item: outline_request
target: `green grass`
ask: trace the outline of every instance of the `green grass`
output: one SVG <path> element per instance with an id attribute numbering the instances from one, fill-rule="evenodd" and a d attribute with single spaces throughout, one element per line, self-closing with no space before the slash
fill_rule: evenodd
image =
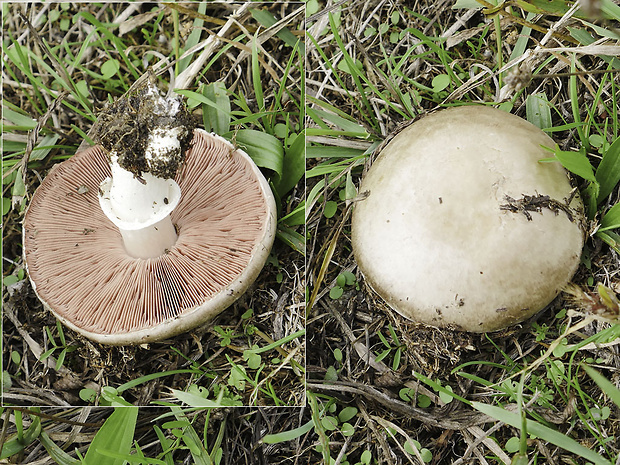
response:
<path id="1" fill-rule="evenodd" d="M 609 416 L 616 408 L 581 368 L 595 363 L 608 380 L 615 371 L 611 356 L 597 357 L 592 348 L 597 344 L 616 344 L 618 308 L 610 288 L 618 283 L 620 147 L 618 59 L 593 50 L 588 56 L 571 50 L 597 41 L 616 44 L 619 10 L 613 2 L 603 1 L 601 14 L 578 11 L 544 43 L 557 49 L 554 53 L 535 52 L 550 27 L 569 11 L 571 4 L 561 0 L 550 2 L 525 2 L 500 8 L 478 1 L 455 1 L 457 8 L 438 11 L 420 5 L 415 12 L 404 2 L 333 9 L 329 12 L 312 11 L 314 22 L 308 23 L 308 158 L 306 216 L 308 236 L 308 336 L 329 349 L 310 355 L 309 364 L 328 368 L 312 376 L 316 456 L 328 464 L 344 451 L 347 463 L 361 463 L 364 452 L 378 462 L 391 460 L 381 451 L 391 449 L 405 464 L 419 456 L 406 438 L 413 438 L 440 463 L 466 463 L 478 454 L 497 464 L 516 459 L 550 464 L 545 454 L 560 454 L 579 464 L 585 456 L 591 463 L 615 463 L 620 455 L 617 445 L 618 432 Z M 379 298 L 364 286 L 362 276 L 357 272 L 350 245 L 350 213 L 361 193 L 356 190 L 380 143 L 403 123 L 429 111 L 472 103 L 495 106 L 525 118 L 548 133 L 559 145 L 550 149 L 548 162 L 561 163 L 573 174 L 587 209 L 589 234 L 581 266 L 575 281 L 581 288 L 576 299 L 564 294 L 555 307 L 529 325 L 481 336 L 418 327 L 393 314 Z M 468 430 L 451 432 L 442 446 L 437 439 L 441 432 L 396 414 L 406 407 L 385 399 L 380 408 L 364 388 L 376 386 L 440 420 L 451 415 L 441 413 L 448 399 L 454 411 L 472 416 L 482 411 L 511 426 L 488 419 L 477 442 Z M 367 411 L 351 439 L 343 438 L 340 428 L 329 430 L 320 424 L 329 411 L 347 405 Z M 333 395 L 333 390 L 319 388 L 335 381 L 351 387 L 358 396 Z M 552 444 L 554 453 L 537 447 L 537 437 Z M 356 273 L 356 280 L 342 286 L 343 273 Z M 597 319 L 586 315 L 594 308 L 605 314 Z M 468 19 L 460 26 L 456 18 L 465 15 Z M 390 429 L 396 423 L 403 431 Z"/>
<path id="2" fill-rule="evenodd" d="M 399 462 L 465 463 L 476 460 L 492 463 L 552 463 L 559 458 L 576 463 L 617 463 L 619 457 L 614 352 L 620 333 L 616 319 L 620 213 L 620 117 L 619 60 L 599 47 L 617 43 L 620 8 L 609 0 L 600 1 L 601 11 L 577 11 L 541 45 L 554 53 L 536 51 L 547 33 L 573 5 L 565 0 L 502 3 L 458 0 L 439 11 L 421 1 L 413 11 L 410 2 L 359 2 L 327 8 L 323 1 L 307 1 L 306 41 L 298 41 L 303 26 L 298 15 L 279 28 L 278 20 L 302 6 L 247 4 L 248 12 L 194 72 L 192 66 L 201 60 L 205 38 L 224 27 L 227 5 L 214 12 L 206 1 L 188 12 L 184 4 L 155 8 L 147 21 L 122 34 L 114 19 L 128 4 L 94 4 L 73 12 L 69 3 L 38 6 L 44 14 L 35 25 L 42 39 L 22 35 L 26 27 L 12 13 L 16 7 L 4 3 L 3 190 L 4 251 L 3 293 L 35 344 L 25 349 L 22 337 L 5 323 L 2 384 L 8 404 L 27 386 L 45 387 L 60 406 L 62 395 L 93 409 L 2 409 L 1 458 L 23 463 L 49 456 L 57 463 L 181 463 L 219 464 L 231 457 L 257 461 L 362 465 Z M 85 344 L 43 312 L 24 311 L 37 302 L 19 293 L 26 278 L 21 257 L 20 219 L 37 184 L 50 167 L 75 153 L 95 120 L 97 107 L 126 91 L 148 66 L 156 66 L 161 84 L 190 76 L 187 86 L 179 90 L 206 129 L 222 135 L 248 152 L 268 177 L 279 206 L 278 242 L 265 273 L 264 288 L 292 295 L 282 308 L 268 291 L 254 291 L 237 307 L 235 316 L 219 319 L 209 331 L 168 344 L 118 350 Z M 356 188 L 383 140 L 413 118 L 436 109 L 473 103 L 496 106 L 529 120 L 556 140 L 546 162 L 561 163 L 572 173 L 587 207 L 589 234 L 574 289 L 533 322 L 498 333 L 475 335 L 418 327 L 393 314 L 363 283 L 350 248 L 350 215 L 360 195 Z M 285 407 L 304 401 L 300 386 L 306 374 L 302 309 L 305 301 L 308 319 L 307 375 L 313 388 L 306 393 L 307 407 L 302 411 Z M 88 372 L 70 391 L 55 388 L 46 369 L 66 373 Z M 66 433 L 78 426 L 87 436 L 84 442 L 65 443 Z M 463 424 L 463 429 L 437 429 L 423 419 Z M 149 410 L 133 406 L 147 396 Z M 46 360 L 32 356 L 37 345 Z M 586 55 L 576 47 L 593 46 Z M 131 374 L 114 366 L 130 365 Z M 275 320 L 282 330 L 271 332 Z"/>
<path id="3" fill-rule="evenodd" d="M 265 444 L 275 444 L 283 440 L 289 441 L 308 431 L 306 426 L 301 426 L 293 437 L 285 429 L 296 422 L 286 413 L 286 409 L 263 409 L 261 414 L 257 409 L 241 408 L 234 413 L 213 409 L 196 409 L 173 406 L 168 408 L 142 409 L 133 406 L 110 409 L 96 409 L 83 416 L 76 416 L 66 410 L 54 412 L 34 408 L 13 410 L 17 433 L 4 439 L 0 458 L 5 459 L 11 457 L 23 463 L 30 463 L 26 451 L 35 441 L 41 444 L 47 457 L 60 465 L 89 464 L 106 465 L 121 465 L 125 463 L 168 465 L 178 463 L 188 456 L 194 464 L 211 465 L 225 464 L 231 455 L 239 457 L 243 454 L 249 459 L 256 457 L 256 452 L 249 451 L 255 439 L 252 435 L 236 436 L 251 424 L 262 424 L 266 419 L 273 423 L 272 434 L 265 435 Z M 80 429 L 83 436 L 88 437 L 88 443 L 69 451 L 58 445 L 57 432 L 63 425 Z M 277 446 L 270 446 L 272 458 L 286 459 Z"/>
<path id="4" fill-rule="evenodd" d="M 304 45 L 300 30 L 304 7 L 298 3 L 282 8 L 266 5 L 210 5 L 206 2 L 188 7 L 140 5 L 132 12 L 132 4 L 37 5 L 27 11 L 24 19 L 17 15 L 22 6 L 3 3 L 3 220 L 4 226 L 3 295 L 31 341 L 26 345 L 8 318 L 4 327 L 3 387 L 5 404 L 13 403 L 24 385 L 45 389 L 51 394 L 31 402 L 35 405 L 57 404 L 65 395 L 70 403 L 93 406 L 124 406 L 140 404 L 155 405 L 179 406 L 193 402 L 203 406 L 234 405 L 289 406 L 303 402 L 304 356 L 303 290 L 300 286 L 305 243 L 303 231 L 304 120 L 305 116 Z M 278 203 L 278 240 L 255 288 L 231 307 L 231 315 L 219 317 L 216 326 L 147 347 L 111 348 L 88 343 L 57 323 L 29 293 L 21 247 L 21 220 L 36 186 L 54 164 L 66 160 L 83 147 L 102 104 L 125 93 L 147 69 L 154 69 L 161 87 L 185 96 L 190 109 L 205 129 L 221 135 L 249 153 L 268 179 Z M 40 440 L 59 454 L 39 427 L 24 428 L 16 421 L 4 421 L 7 434 L 17 428 L 17 440 L 3 450 L 4 458 L 29 451 Z M 70 394 L 62 384 L 51 386 L 50 376 L 68 376 L 73 379 Z M 180 454 L 195 447 L 178 438 L 169 445 Z M 113 450 L 117 454 L 138 453 L 138 445 L 131 442 Z M 136 419 L 117 414 L 109 423 L 128 426 Z M 223 27 L 236 9 L 245 12 L 224 31 Z M 109 463 L 101 458 L 93 459 L 94 447 L 84 456 L 89 463 Z M 206 52 L 215 34 L 219 34 L 219 45 Z M 148 463 L 171 463 L 164 453 L 158 461 Z M 126 20 L 114 21 L 127 10 Z M 211 463 L 200 454 L 198 463 Z M 136 22 L 124 31 L 128 19 Z M 35 23 L 30 31 L 25 19 Z M 169 439 L 172 428 L 163 433 Z M 228 337 L 220 338 L 220 328 Z M 141 22 L 138 13 L 146 14 Z"/>

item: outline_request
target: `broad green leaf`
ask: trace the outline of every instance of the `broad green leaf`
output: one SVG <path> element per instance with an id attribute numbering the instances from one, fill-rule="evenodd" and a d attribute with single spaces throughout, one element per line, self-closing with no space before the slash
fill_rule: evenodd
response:
<path id="1" fill-rule="evenodd" d="M 112 59 L 105 62 L 101 65 L 100 71 L 103 77 L 103 79 L 107 80 L 113 77 L 117 73 L 120 68 L 120 63 L 117 59 Z"/>
<path id="2" fill-rule="evenodd" d="M 359 410 L 355 407 L 350 406 L 342 409 L 338 415 L 340 422 L 347 422 L 354 418 L 357 414 Z"/>
<path id="3" fill-rule="evenodd" d="M 604 216 L 602 217 L 599 231 L 603 231 L 607 230 L 620 228 L 620 202 L 618 202 L 606 212 Z"/>
<path id="4" fill-rule="evenodd" d="M 327 218 L 332 218 L 335 214 L 337 210 L 338 205 L 337 202 L 333 201 L 329 201 L 325 203 L 324 212 L 324 216 Z"/>
<path id="5" fill-rule="evenodd" d="M 214 104 L 211 105 L 207 104 L 203 104 L 203 119 L 205 131 L 214 132 L 221 135 L 229 132 L 231 120 L 231 108 L 230 101 L 225 84 L 222 82 L 212 82 L 204 88 L 203 93 L 204 97 Z"/>
<path id="6" fill-rule="evenodd" d="M 596 183 L 597 181 L 594 174 L 593 168 L 588 158 L 583 152 L 563 151 L 556 145 L 554 152 L 556 159 L 569 171 L 581 177 L 586 180 Z M 541 160 L 542 161 L 549 161 L 549 159 Z"/>
<path id="7" fill-rule="evenodd" d="M 132 405 L 119 395 L 118 390 L 110 386 L 104 386 L 101 391 L 99 402 L 99 404 L 103 406 L 124 407 L 131 407 Z"/>
<path id="8" fill-rule="evenodd" d="M 282 174 L 275 186 L 276 191 L 281 198 L 291 190 L 299 181 L 304 176 L 305 170 L 305 134 L 302 132 L 295 137 L 290 147 L 285 150 L 282 169 Z"/>
<path id="9" fill-rule="evenodd" d="M 446 74 L 440 74 L 436 76 L 435 76 L 432 81 L 432 88 L 433 92 L 439 92 L 445 89 L 450 85 L 451 81 L 450 77 Z"/>
<path id="10" fill-rule="evenodd" d="M 59 134 L 50 134 L 43 137 L 37 145 L 35 149 L 31 153 L 29 159 L 31 161 L 41 160 L 45 158 L 56 143 L 60 137 Z"/>
<path id="11" fill-rule="evenodd" d="M 233 365 L 232 369 L 230 370 L 230 374 L 228 380 L 228 385 L 235 387 L 239 391 L 243 391 L 245 387 L 246 379 L 247 375 L 246 372 L 245 367 L 238 365 Z"/>
<path id="12" fill-rule="evenodd" d="M 306 18 L 318 12 L 320 8 L 320 4 L 319 4 L 318 0 L 307 0 L 306 5 Z"/>
<path id="13" fill-rule="evenodd" d="M 281 141 L 269 134 L 260 131 L 249 129 L 242 129 L 237 132 L 235 140 L 237 145 L 248 154 L 259 167 L 271 169 L 280 177 L 282 176 L 284 150 Z M 223 136 L 229 138 L 233 137 L 233 133 L 228 133 Z"/>
<path id="14" fill-rule="evenodd" d="M 335 417 L 330 415 L 326 415 L 321 419 L 321 423 L 323 427 L 327 430 L 332 431 L 337 429 L 338 425 L 338 421 Z"/>
<path id="15" fill-rule="evenodd" d="M 261 366 L 262 359 L 260 355 L 251 350 L 245 350 L 243 354 L 243 358 L 245 359 L 248 364 L 248 368 L 253 369 L 257 369 Z M 244 368 L 242 367 L 238 367 L 242 369 Z M 231 370 L 231 374 L 232 376 L 232 372 Z"/>
<path id="16" fill-rule="evenodd" d="M 340 298 L 343 294 L 344 293 L 344 289 L 338 286 L 335 286 L 330 290 L 329 295 L 331 299 L 336 300 Z"/>
<path id="17" fill-rule="evenodd" d="M 341 426 L 340 430 L 343 435 L 344 436 L 348 437 L 349 436 L 353 436 L 355 432 L 355 430 L 354 426 L 347 422 L 346 422 L 341 425 Z"/>
<path id="18" fill-rule="evenodd" d="M 526 422 L 527 433 L 534 435 L 543 440 L 551 443 L 569 452 L 576 454 L 597 465 L 613 465 L 593 450 L 583 446 L 570 437 L 556 430 L 550 428 L 535 421 L 527 419 Z M 520 415 L 517 413 L 510 412 L 502 408 L 478 402 L 472 402 L 472 407 L 479 411 L 516 428 L 521 429 L 522 420 Z"/>
<path id="19" fill-rule="evenodd" d="M 542 93 L 528 95 L 526 102 L 526 117 L 528 121 L 543 130 L 552 127 L 553 123 L 551 117 L 551 110 L 550 105 L 547 99 L 546 94 Z"/>
<path id="20" fill-rule="evenodd" d="M 113 412 L 96 434 L 84 458 L 87 465 L 123 465 L 125 460 L 104 455 L 102 451 L 109 451 L 121 454 L 129 454 L 131 450 L 138 413 L 138 407 L 130 406 L 132 407 L 116 407 Z"/>
<path id="21" fill-rule="evenodd" d="M 620 138 L 617 138 L 611 145 L 604 154 L 600 163 L 596 171 L 596 179 L 601 187 L 598 195 L 598 203 L 600 203 L 606 199 L 616 186 L 620 180 Z"/>
<path id="22" fill-rule="evenodd" d="M 273 444 L 285 442 L 295 439 L 305 434 L 313 429 L 314 425 L 313 419 L 308 421 L 308 422 L 301 426 L 292 430 L 284 432 L 272 434 L 267 434 L 262 438 L 262 442 L 268 444 Z"/>

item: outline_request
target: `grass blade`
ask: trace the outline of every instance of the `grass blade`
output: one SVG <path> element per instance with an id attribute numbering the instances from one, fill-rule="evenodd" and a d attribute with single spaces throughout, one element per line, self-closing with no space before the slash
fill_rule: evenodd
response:
<path id="1" fill-rule="evenodd" d="M 39 438 L 41 442 L 47 451 L 49 455 L 57 464 L 62 465 L 78 465 L 82 462 L 70 456 L 55 443 L 54 443 L 43 430 Z"/>
<path id="2" fill-rule="evenodd" d="M 21 438 L 17 435 L 7 440 L 2 445 L 2 450 L 0 455 L 0 459 L 5 459 L 21 452 L 29 445 L 36 440 L 41 431 L 41 420 L 39 416 L 34 416 L 31 424 L 26 431 L 21 434 Z"/>
<path id="3" fill-rule="evenodd" d="M 278 224 L 278 227 L 276 233 L 277 238 L 282 241 L 294 250 L 305 256 L 306 253 L 305 238 L 304 236 L 284 224 Z"/>
<path id="4" fill-rule="evenodd" d="M 556 430 L 550 428 L 530 419 L 526 420 L 527 433 L 532 434 L 569 452 L 576 454 L 597 465 L 612 465 L 612 463 L 592 450 L 583 446 L 573 439 Z M 510 412 L 502 408 L 478 402 L 472 402 L 472 406 L 477 410 L 516 428 L 521 429 L 522 420 L 519 414 Z"/>
<path id="5" fill-rule="evenodd" d="M 268 434 L 263 437 L 262 442 L 268 444 L 274 444 L 289 441 L 297 438 L 305 434 L 314 428 L 314 423 L 312 419 L 305 424 L 297 428 L 284 432 L 273 434 Z"/>
<path id="6" fill-rule="evenodd" d="M 620 228 L 620 202 L 609 209 L 602 218 L 601 222 L 601 226 L 598 231 L 603 231 L 607 230 Z"/>
<path id="7" fill-rule="evenodd" d="M 604 154 L 602 159 L 596 171 L 596 179 L 600 185 L 600 189 L 598 197 L 599 204 L 606 199 L 620 181 L 620 138 L 617 138 Z"/>
<path id="8" fill-rule="evenodd" d="M 271 27 L 278 22 L 275 16 L 267 10 L 251 9 L 250 12 L 253 17 L 262 25 L 267 28 Z M 294 47 L 298 41 L 297 37 L 287 28 L 283 28 L 276 33 L 276 36 L 280 38 L 286 44 L 291 47 Z M 304 53 L 303 44 L 300 45 L 303 54 Z"/>
<path id="9" fill-rule="evenodd" d="M 590 367 L 586 365 L 582 365 L 582 367 L 586 372 L 595 382 L 604 393 L 620 408 L 620 390 L 616 386 L 603 376 L 597 371 Z"/>

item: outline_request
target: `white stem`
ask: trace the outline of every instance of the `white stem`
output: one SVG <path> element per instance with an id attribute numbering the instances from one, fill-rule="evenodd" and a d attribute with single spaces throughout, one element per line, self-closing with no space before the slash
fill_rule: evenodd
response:
<path id="1" fill-rule="evenodd" d="M 169 215 L 179 203 L 181 194 L 180 188 L 174 180 L 157 178 L 149 173 L 143 173 L 139 179 L 118 165 L 116 157 L 112 155 L 111 159 L 112 178 L 107 178 L 101 183 L 99 199 L 102 210 L 106 215 L 120 230 L 127 253 L 135 258 L 153 258 L 161 255 L 175 244 L 177 236 Z"/>
<path id="2" fill-rule="evenodd" d="M 136 258 L 152 258 L 160 256 L 170 249 L 176 243 L 177 237 L 176 231 L 169 215 L 162 220 L 153 225 L 137 230 L 126 230 L 118 228 L 122 236 L 125 248 L 130 255 Z"/>
<path id="3" fill-rule="evenodd" d="M 118 153 L 110 153 L 111 177 L 101 182 L 99 199 L 102 210 L 106 215 L 120 230 L 127 253 L 135 258 L 152 258 L 160 256 L 173 246 L 178 238 L 169 215 L 179 203 L 181 194 L 180 188 L 174 180 L 157 177 L 153 173 L 163 176 L 173 176 L 182 160 L 181 137 L 187 129 L 177 125 L 166 123 L 166 119 L 175 119 L 182 108 L 182 101 L 178 98 L 163 98 L 154 84 L 149 83 L 141 98 L 152 104 L 149 110 L 161 121 L 146 129 L 149 133 L 144 154 L 140 154 L 145 166 L 138 176 L 120 166 Z"/>

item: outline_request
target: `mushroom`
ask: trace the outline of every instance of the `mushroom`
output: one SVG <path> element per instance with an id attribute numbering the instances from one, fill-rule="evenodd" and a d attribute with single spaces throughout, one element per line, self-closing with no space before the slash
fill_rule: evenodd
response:
<path id="1" fill-rule="evenodd" d="M 274 197 L 266 180 L 248 155 L 219 136 L 196 129 L 184 138 L 185 127 L 177 124 L 179 116 L 174 99 L 165 99 L 148 86 L 137 96 L 147 98 L 150 91 L 154 102 L 161 107 L 159 116 L 141 142 L 133 147 L 143 155 L 128 161 L 126 153 L 94 146 L 53 167 L 33 196 L 24 219 L 23 242 L 27 271 L 37 296 L 64 324 L 94 341 L 114 345 L 137 344 L 164 339 L 189 330 L 212 318 L 233 303 L 256 279 L 268 256 L 275 237 L 276 209 Z"/>
<path id="2" fill-rule="evenodd" d="M 523 321 L 546 307 L 573 276 L 579 263 L 584 240 L 584 206 L 572 186 L 561 164 L 540 162 L 550 154 L 544 147 L 554 147 L 553 140 L 529 122 L 498 109 L 474 105 L 438 111 L 414 122 L 395 136 L 384 147 L 362 181 L 352 220 L 352 246 L 357 263 L 369 286 L 395 310 L 406 318 L 434 326 L 476 332 L 496 331 Z"/>

